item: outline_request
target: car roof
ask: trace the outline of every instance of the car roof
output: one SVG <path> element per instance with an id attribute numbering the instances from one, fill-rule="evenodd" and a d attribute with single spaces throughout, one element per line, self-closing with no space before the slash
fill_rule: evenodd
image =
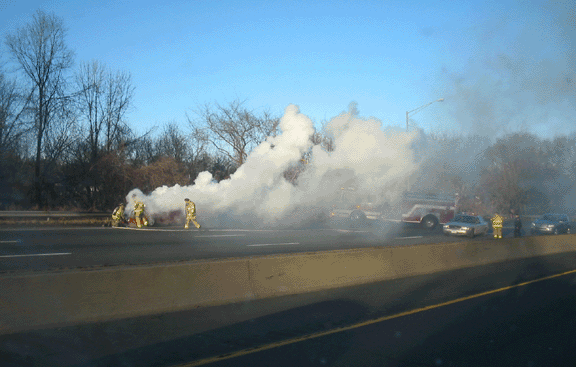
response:
<path id="1" fill-rule="evenodd" d="M 567 218 L 569 217 L 565 214 L 551 213 L 545 213 L 547 214 L 543 214 L 539 219 L 546 218 L 544 217 L 553 218 Z"/>
<path id="2" fill-rule="evenodd" d="M 475 218 L 481 220 L 483 220 L 484 219 L 480 216 L 471 215 L 463 214 L 458 214 L 450 221 L 455 221 L 460 218 Z"/>

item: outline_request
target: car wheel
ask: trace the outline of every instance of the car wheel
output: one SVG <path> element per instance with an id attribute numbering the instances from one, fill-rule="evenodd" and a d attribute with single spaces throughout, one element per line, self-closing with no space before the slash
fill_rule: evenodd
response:
<path id="1" fill-rule="evenodd" d="M 423 228 L 429 230 L 433 230 L 438 224 L 438 219 L 433 215 L 427 215 L 422 219 L 421 224 Z"/>
<path id="2" fill-rule="evenodd" d="M 468 237 L 473 238 L 475 237 L 475 233 L 473 228 L 469 230 Z"/>

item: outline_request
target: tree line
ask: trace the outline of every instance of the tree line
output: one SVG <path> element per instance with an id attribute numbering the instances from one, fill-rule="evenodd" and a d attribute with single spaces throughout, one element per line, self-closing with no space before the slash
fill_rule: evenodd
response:
<path id="1" fill-rule="evenodd" d="M 492 141 L 484 137 L 474 136 L 429 136 L 442 148 L 422 164 L 420 180 L 428 183 L 430 187 L 460 194 L 460 209 L 484 215 L 492 214 L 496 211 L 505 215 L 519 213 L 528 215 L 559 211 L 576 216 L 576 133 L 569 136 L 557 136 L 551 139 L 542 138 L 527 132 L 518 132 L 508 134 Z"/>
<path id="2" fill-rule="evenodd" d="M 82 63 L 73 71 L 74 54 L 65 43 L 66 30 L 61 18 L 38 10 L 30 23 L 4 38 L 9 55 L 5 58 L 0 55 L 0 120 L 0 208 L 79 208 L 89 210 L 107 210 L 123 199 L 126 192 L 137 186 L 146 192 L 162 185 L 190 185 L 201 171 L 211 171 L 217 180 L 228 177 L 242 164 L 251 150 L 268 136 L 276 134 L 279 119 L 266 112 L 258 114 L 245 108 L 243 101 L 234 101 L 225 105 L 206 105 L 198 109 L 196 118 L 188 118 L 189 131 L 182 131 L 176 122 L 166 123 L 161 133 L 152 137 L 152 130 L 137 136 L 126 119 L 133 103 L 134 88 L 130 72 L 112 71 L 96 60 Z M 5 70 L 9 60 L 21 79 L 10 78 Z"/>
<path id="3" fill-rule="evenodd" d="M 74 69 L 74 52 L 67 47 L 65 40 L 66 32 L 63 21 L 55 15 L 37 11 L 30 23 L 5 37 L 6 55 L 0 54 L 0 209 L 52 209 L 111 210 L 134 187 L 147 193 L 162 185 L 191 185 L 201 171 L 210 171 L 217 181 L 227 178 L 243 163 L 250 152 L 267 137 L 278 134 L 279 117 L 266 112 L 257 113 L 246 108 L 243 101 L 237 100 L 224 104 L 207 104 L 198 108 L 194 116 L 187 116 L 185 132 L 177 122 L 167 122 L 156 135 L 152 130 L 138 136 L 131 127 L 128 116 L 133 105 L 134 89 L 130 72 L 111 70 L 96 60 L 84 62 Z M 573 182 L 576 175 L 576 136 L 559 136 L 552 140 L 540 138 L 528 133 L 513 133 L 492 142 L 478 137 L 428 135 L 419 148 L 426 152 L 427 145 L 436 147 L 430 155 L 422 154 L 421 170 L 411 182 L 429 183 L 422 190 L 442 190 L 461 193 L 463 207 L 472 211 L 495 210 L 505 211 L 535 208 L 540 212 L 557 207 L 568 198 L 576 199 Z M 284 171 L 284 177 L 295 185 L 299 175 L 306 167 L 305 162 L 313 158 L 310 151 L 303 155 L 303 160 Z M 312 143 L 330 152 L 336 148 L 334 138 L 319 130 L 310 137 Z M 470 147 L 483 147 L 480 151 L 470 151 Z M 14 67 L 13 73 L 7 73 L 8 65 Z"/>

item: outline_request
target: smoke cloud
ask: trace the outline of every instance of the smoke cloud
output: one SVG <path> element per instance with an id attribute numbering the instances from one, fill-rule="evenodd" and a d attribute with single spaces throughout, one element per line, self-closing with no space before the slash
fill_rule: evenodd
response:
<path id="1" fill-rule="evenodd" d="M 200 221 L 236 217 L 244 224 L 269 225 L 292 223 L 314 216 L 333 201 L 342 187 L 354 186 L 359 193 L 377 194 L 379 201 L 394 204 L 410 182 L 410 189 L 418 191 L 439 190 L 454 192 L 456 187 L 473 187 L 478 183 L 480 170 L 490 164 L 483 152 L 500 138 L 510 133 L 523 132 L 549 138 L 574 132 L 573 116 L 576 98 L 576 67 L 574 13 L 574 5 L 558 3 L 528 6 L 525 14 L 509 14 L 489 20 L 485 25 L 475 28 L 465 42 L 474 50 L 467 67 L 462 71 L 452 71 L 449 66 L 442 66 L 442 80 L 434 92 L 433 99 L 441 95 L 452 120 L 442 124 L 453 128 L 446 133 L 454 139 L 437 139 L 416 129 L 409 133 L 397 127 L 385 126 L 377 119 L 361 117 L 355 104 L 328 122 L 325 132 L 333 137 L 335 150 L 329 153 L 317 145 L 313 146 L 310 137 L 314 131 L 313 122 L 294 105 L 287 106 L 280 123 L 281 134 L 262 143 L 251 153 L 244 164 L 228 179 L 216 183 L 209 172 L 202 172 L 191 186 L 160 187 L 147 195 L 135 188 L 127 196 L 128 208 L 132 207 L 132 193 L 143 200 L 151 214 L 178 210 L 183 212 L 184 198 L 188 197 L 196 203 Z M 310 152 L 310 160 L 294 185 L 284 178 L 284 171 L 299 162 L 304 152 Z M 455 47 L 455 58 L 460 58 L 461 47 Z"/>
<path id="2" fill-rule="evenodd" d="M 574 24 L 574 5 L 570 2 L 564 1 L 554 2 L 527 2 L 520 12 L 498 13 L 481 25 L 467 32 L 466 42 L 473 51 L 463 71 L 451 71 L 449 66 L 443 66 L 444 85 L 438 88 L 446 100 L 446 104 L 460 133 L 465 134 L 487 136 L 493 140 L 504 135 L 521 131 L 535 134 L 547 138 L 574 132 L 573 116 L 576 98 L 576 30 Z M 454 58 L 461 58 L 461 47 L 455 47 Z"/>
<path id="3" fill-rule="evenodd" d="M 381 122 L 374 118 L 360 118 L 355 104 L 351 104 L 348 110 L 330 120 L 326 126 L 326 133 L 333 137 L 336 150 L 328 152 L 318 145 L 313 145 L 310 137 L 315 131 L 312 121 L 293 104 L 287 107 L 279 125 L 281 133 L 275 137 L 270 137 L 253 150 L 241 167 L 228 179 L 216 182 L 208 171 L 200 173 L 192 186 L 163 186 L 146 195 L 136 188 L 127 194 L 128 209 L 133 208 L 133 195 L 144 202 L 150 214 L 165 213 L 178 210 L 183 212 L 185 198 L 189 198 L 196 203 L 199 219 L 206 221 L 234 217 L 246 224 L 260 225 L 289 224 L 312 217 L 324 209 L 329 209 L 329 203 L 338 196 L 341 187 L 354 186 L 358 193 L 377 193 L 380 201 L 391 201 L 402 191 L 405 178 L 414 172 L 418 165 L 414 162 L 412 144 L 417 132 L 409 134 L 402 130 L 392 127 L 383 128 Z M 284 179 L 284 171 L 300 161 L 304 153 L 310 151 L 310 157 L 295 185 Z"/>

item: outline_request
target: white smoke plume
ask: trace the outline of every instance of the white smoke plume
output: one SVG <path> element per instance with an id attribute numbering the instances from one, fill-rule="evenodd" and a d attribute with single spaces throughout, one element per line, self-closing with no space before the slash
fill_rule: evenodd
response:
<path id="1" fill-rule="evenodd" d="M 315 131 L 311 120 L 299 111 L 296 105 L 287 106 L 279 126 L 281 134 L 262 143 L 250 154 L 243 165 L 228 179 L 216 183 L 209 172 L 200 173 L 193 185 L 184 187 L 177 185 L 171 187 L 163 186 L 146 195 L 136 188 L 127 194 L 128 208 L 133 208 L 133 194 L 145 203 L 150 214 L 179 210 L 183 211 L 185 198 L 189 198 L 196 203 L 199 219 L 205 222 L 213 219 L 214 215 L 237 216 L 244 222 L 259 225 L 301 220 L 314 215 L 338 195 L 341 187 L 354 185 L 359 192 L 376 193 L 381 201 L 392 201 L 399 192 L 398 188 L 403 185 L 405 178 L 418 167 L 414 162 L 411 145 L 416 133 L 409 134 L 398 128 L 388 127 L 383 129 L 380 121 L 374 118 L 364 119 L 359 117 L 355 104 L 351 104 L 350 109 L 329 121 L 326 131 L 334 137 L 335 151 L 327 152 L 317 145 L 313 147 L 310 137 Z M 300 161 L 304 153 L 312 149 L 310 161 L 298 178 L 296 186 L 285 180 L 283 174 L 286 169 Z"/>

